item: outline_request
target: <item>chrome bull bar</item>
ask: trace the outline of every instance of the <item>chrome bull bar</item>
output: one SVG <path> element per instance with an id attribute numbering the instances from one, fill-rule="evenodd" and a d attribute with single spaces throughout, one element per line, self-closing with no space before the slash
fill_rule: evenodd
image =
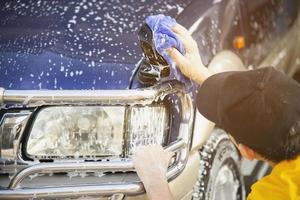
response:
<path id="1" fill-rule="evenodd" d="M 17 104 L 29 106 L 50 105 L 75 104 L 120 105 L 148 105 L 164 97 L 169 94 L 176 94 L 180 99 L 182 108 L 182 112 L 178 139 L 164 149 L 177 153 L 174 161 L 167 171 L 167 177 L 170 182 L 182 172 L 186 164 L 188 156 L 191 137 L 191 124 L 193 113 L 193 108 L 190 96 L 186 94 L 184 86 L 177 81 L 169 81 L 149 88 L 129 90 L 97 90 L 93 91 L 87 90 L 36 90 L 8 90 L 0 89 L 0 104 Z M 140 181 L 134 182 L 128 182 L 101 184 L 80 185 L 56 187 L 26 188 L 21 188 L 19 185 L 25 178 L 37 173 L 41 173 L 45 174 L 50 173 L 80 171 L 91 171 L 100 170 L 105 172 L 118 171 L 128 172 L 135 171 L 132 160 L 113 161 L 81 162 L 60 162 L 32 164 L 15 174 L 10 183 L 7 189 L 0 190 L 0 199 L 17 199 L 40 198 L 46 199 L 49 198 L 59 198 L 89 196 L 112 196 L 116 194 L 131 195 L 137 195 L 145 192 L 143 185 Z"/>
<path id="2" fill-rule="evenodd" d="M 162 84 L 147 88 L 142 89 L 120 90 L 6 90 L 0 87 L 0 104 L 7 104 L 34 105 L 51 105 L 74 104 L 94 104 L 117 105 L 133 105 L 140 104 L 145 105 L 150 104 L 158 99 L 163 97 L 168 94 L 177 93 L 184 94 L 184 86 L 177 81 L 170 81 Z"/>

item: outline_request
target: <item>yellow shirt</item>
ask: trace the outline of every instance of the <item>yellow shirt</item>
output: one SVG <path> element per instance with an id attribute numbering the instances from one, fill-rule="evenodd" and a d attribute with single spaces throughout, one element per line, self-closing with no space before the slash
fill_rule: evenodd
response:
<path id="1" fill-rule="evenodd" d="M 251 192 L 248 196 L 247 200 L 300 200 L 300 155 L 297 159 L 289 161 L 283 161 L 276 165 L 272 170 L 271 174 L 263 178 L 254 184 L 253 184 L 251 188 Z"/>

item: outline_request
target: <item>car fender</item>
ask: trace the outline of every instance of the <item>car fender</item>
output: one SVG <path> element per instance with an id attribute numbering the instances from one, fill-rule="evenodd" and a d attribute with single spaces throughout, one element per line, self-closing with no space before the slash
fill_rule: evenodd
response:
<path id="1" fill-rule="evenodd" d="M 246 69 L 241 59 L 234 53 L 228 50 L 225 50 L 220 52 L 213 58 L 208 67 L 210 71 L 214 74 L 227 71 L 241 71 L 246 70 Z M 214 128 L 215 124 L 207 119 L 199 113 L 200 112 L 196 109 L 194 126 L 192 142 L 192 151 L 194 150 L 198 150 L 206 141 L 209 137 L 211 133 Z"/>

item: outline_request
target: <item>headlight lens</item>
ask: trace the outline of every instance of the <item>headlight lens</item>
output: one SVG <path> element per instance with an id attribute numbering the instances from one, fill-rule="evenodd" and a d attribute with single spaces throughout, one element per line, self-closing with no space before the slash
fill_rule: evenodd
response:
<path id="1" fill-rule="evenodd" d="M 95 156 L 122 155 L 122 135 L 124 123 L 124 115 L 125 111 L 124 107 L 49 107 L 40 111 L 33 125 L 27 145 L 27 150 L 28 154 L 40 157 L 90 156 L 91 155 Z"/>
<path id="2" fill-rule="evenodd" d="M 30 135 L 27 142 L 27 153 L 31 156 L 39 158 L 67 157 L 68 156 L 78 157 L 103 156 L 119 156 L 123 155 L 127 156 L 132 154 L 138 146 L 150 144 L 162 144 L 166 141 L 169 124 L 169 115 L 166 108 L 162 105 L 155 105 L 151 106 L 134 106 L 130 107 L 118 106 L 74 106 L 48 107 L 41 110 L 38 114 L 33 124 Z"/>
<path id="3" fill-rule="evenodd" d="M 31 113 L 24 111 L 26 112 L 14 113 L 8 113 L 4 114 L 3 118 L 0 122 L 0 156 L 1 158 L 10 159 L 15 159 L 17 149 L 14 147 L 18 144 L 16 142 L 20 136 L 20 134 L 19 134 L 23 129 L 26 122 Z"/>
<path id="4" fill-rule="evenodd" d="M 127 145 L 128 143 L 129 156 L 135 151 L 137 147 L 145 145 L 154 144 L 164 144 L 167 139 L 167 133 L 169 129 L 169 116 L 166 107 L 160 105 L 155 106 L 139 107 L 132 107 L 129 114 L 128 133 L 129 131 Z"/>

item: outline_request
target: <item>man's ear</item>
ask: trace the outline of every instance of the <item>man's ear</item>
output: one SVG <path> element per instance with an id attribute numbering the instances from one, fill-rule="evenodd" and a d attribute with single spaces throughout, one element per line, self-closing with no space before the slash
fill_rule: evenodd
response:
<path id="1" fill-rule="evenodd" d="M 256 155 L 255 151 L 254 151 L 250 148 L 249 147 L 242 144 L 238 144 L 238 148 L 242 156 L 249 160 L 252 160 L 256 158 Z"/>

